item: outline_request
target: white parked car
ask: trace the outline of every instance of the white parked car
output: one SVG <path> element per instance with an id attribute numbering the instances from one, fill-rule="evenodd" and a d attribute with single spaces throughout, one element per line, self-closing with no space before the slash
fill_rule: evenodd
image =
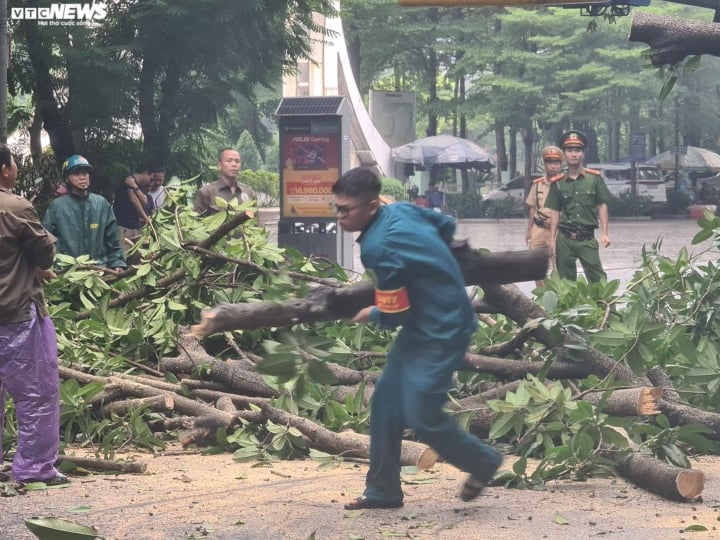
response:
<path id="1" fill-rule="evenodd" d="M 510 200 L 514 203 L 514 209 L 520 214 L 524 214 L 525 188 L 525 176 L 520 176 L 511 180 L 497 189 L 491 191 L 483 196 L 483 200 L 499 202 Z M 531 177 L 534 179 L 541 174 Z"/>
<path id="2" fill-rule="evenodd" d="M 639 164 L 636 168 L 637 194 L 651 197 L 652 204 L 656 206 L 664 205 L 667 201 L 666 187 L 660 168 L 651 165 Z M 601 175 L 611 194 L 617 197 L 624 193 L 630 193 L 631 187 L 632 168 L 630 164 L 588 164 L 587 168 L 600 171 Z"/>

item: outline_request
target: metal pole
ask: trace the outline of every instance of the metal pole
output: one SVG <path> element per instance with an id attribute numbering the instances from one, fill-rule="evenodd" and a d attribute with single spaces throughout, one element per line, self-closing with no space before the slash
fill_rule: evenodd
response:
<path id="1" fill-rule="evenodd" d="M 9 61 L 9 48 L 7 0 L 0 0 L 0 142 L 7 143 L 8 128 L 7 121 L 7 98 L 8 94 L 7 81 L 7 73 Z"/>
<path id="2" fill-rule="evenodd" d="M 679 101 L 677 95 L 674 100 L 675 106 L 675 190 L 677 193 L 680 189 L 679 168 L 679 153 L 680 149 L 679 134 Z"/>

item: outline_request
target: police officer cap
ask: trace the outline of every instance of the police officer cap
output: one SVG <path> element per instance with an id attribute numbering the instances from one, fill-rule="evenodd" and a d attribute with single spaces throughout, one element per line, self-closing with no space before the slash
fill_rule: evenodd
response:
<path id="1" fill-rule="evenodd" d="M 550 160 L 556 160 L 563 161 L 563 154 L 561 149 L 556 146 L 547 146 L 542 149 L 541 154 L 543 161 Z"/>
<path id="2" fill-rule="evenodd" d="M 572 130 L 565 133 L 561 136 L 559 146 L 564 149 L 568 147 L 577 147 L 584 148 L 587 144 L 587 140 L 585 135 L 581 132 L 576 130 Z"/>

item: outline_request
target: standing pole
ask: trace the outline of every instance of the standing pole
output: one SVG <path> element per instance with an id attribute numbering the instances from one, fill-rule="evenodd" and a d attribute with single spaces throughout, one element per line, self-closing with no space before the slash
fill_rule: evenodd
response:
<path id="1" fill-rule="evenodd" d="M 674 154 L 675 160 L 675 192 L 679 192 L 680 188 L 679 167 L 680 142 L 679 139 L 679 101 L 677 95 L 674 100 L 675 106 L 675 150 Z"/>
<path id="2" fill-rule="evenodd" d="M 9 64 L 9 46 L 8 23 L 7 0 L 0 0 L 0 142 L 6 143 L 8 134 L 7 113 L 7 98 L 8 94 L 7 79 L 7 72 Z"/>

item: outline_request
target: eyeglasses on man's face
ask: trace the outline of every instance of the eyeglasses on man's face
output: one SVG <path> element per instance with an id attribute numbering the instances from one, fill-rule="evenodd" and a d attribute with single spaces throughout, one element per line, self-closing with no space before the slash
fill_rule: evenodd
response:
<path id="1" fill-rule="evenodd" d="M 370 201 L 365 201 L 354 206 L 346 205 L 337 205 L 335 201 L 330 202 L 330 207 L 333 213 L 338 215 L 342 217 L 346 217 L 354 210 L 366 205 Z"/>

